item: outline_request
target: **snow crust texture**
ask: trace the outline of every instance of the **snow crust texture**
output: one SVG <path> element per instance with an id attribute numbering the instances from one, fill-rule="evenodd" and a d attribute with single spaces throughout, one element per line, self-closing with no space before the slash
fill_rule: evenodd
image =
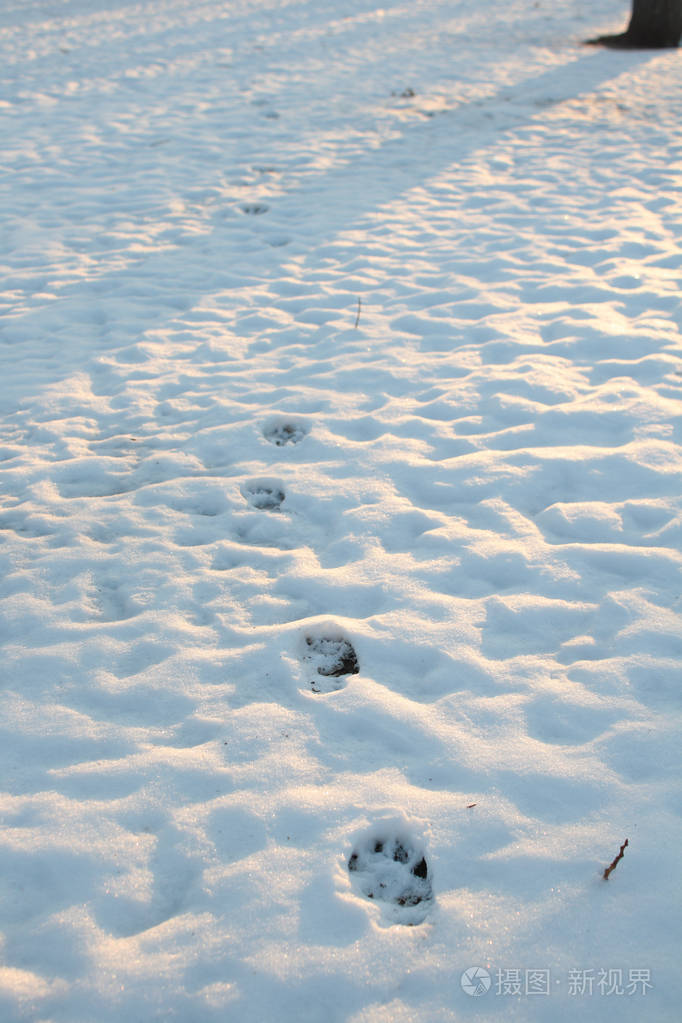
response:
<path id="1" fill-rule="evenodd" d="M 679 1023 L 682 620 L 682 192 L 682 64 L 677 52 L 599 52 L 580 41 L 626 27 L 623 0 L 385 0 L 33 0 L 0 4 L 0 620 L 1 663 L 0 1020 L 5 1023 L 450 1023 L 456 1021 Z M 602 875 L 627 837 L 628 846 L 607 882 Z"/>

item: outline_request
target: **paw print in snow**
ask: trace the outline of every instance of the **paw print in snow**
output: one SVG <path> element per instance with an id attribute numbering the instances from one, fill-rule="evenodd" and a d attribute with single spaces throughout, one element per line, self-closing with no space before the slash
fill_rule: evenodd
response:
<path id="1" fill-rule="evenodd" d="M 421 847 L 404 833 L 377 831 L 373 830 L 367 838 L 356 846 L 348 861 L 348 868 L 357 886 L 365 897 L 385 903 L 385 911 L 394 922 L 411 925 L 423 922 L 433 900 L 433 893 L 426 859 Z"/>
<path id="2" fill-rule="evenodd" d="M 349 641 L 343 637 L 307 636 L 305 640 L 309 653 L 306 657 L 315 663 L 318 676 L 337 679 L 348 675 L 360 673 L 357 656 L 353 647 Z M 314 692 L 322 692 L 322 684 L 316 680 L 311 685 Z M 331 688 L 340 688 L 342 683 L 338 683 Z M 329 691 L 327 686 L 324 691 Z"/>
<path id="3" fill-rule="evenodd" d="M 283 489 L 278 483 L 271 481 L 258 481 L 254 480 L 245 485 L 242 492 L 250 506 L 258 510 L 279 511 L 285 499 L 285 493 Z"/>
<path id="4" fill-rule="evenodd" d="M 303 440 L 308 431 L 307 427 L 302 423 L 294 420 L 287 420 L 280 418 L 269 421 L 265 426 L 263 432 L 266 439 L 277 446 L 282 447 L 290 443 L 296 444 Z"/>

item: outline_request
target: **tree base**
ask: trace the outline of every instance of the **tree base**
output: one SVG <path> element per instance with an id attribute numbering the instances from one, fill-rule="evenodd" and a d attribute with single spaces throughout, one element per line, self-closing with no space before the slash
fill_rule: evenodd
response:
<path id="1" fill-rule="evenodd" d="M 680 44 L 676 42 L 665 42 L 659 43 L 643 42 L 639 41 L 626 31 L 622 34 L 601 36 L 593 39 L 585 40 L 585 45 L 600 46 L 616 49 L 637 49 L 642 50 L 672 48 L 677 48 Z"/>
<path id="2" fill-rule="evenodd" d="M 634 45 L 629 38 L 627 33 L 623 33 L 616 35 L 610 35 L 602 36 L 587 40 L 585 40 L 585 45 L 598 46 L 603 46 L 611 48 L 624 49 L 634 48 Z"/>

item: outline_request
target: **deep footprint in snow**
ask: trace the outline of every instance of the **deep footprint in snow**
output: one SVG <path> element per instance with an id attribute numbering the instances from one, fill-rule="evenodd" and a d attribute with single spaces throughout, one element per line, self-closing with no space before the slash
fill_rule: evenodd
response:
<path id="1" fill-rule="evenodd" d="M 306 643 L 314 657 L 318 660 L 317 671 L 319 675 L 330 677 L 337 677 L 359 673 L 359 668 L 356 653 L 348 640 L 341 638 L 307 637 Z"/>
<path id="2" fill-rule="evenodd" d="M 289 443 L 296 444 L 303 440 L 307 433 L 306 427 L 300 423 L 292 421 L 276 420 L 278 421 L 272 421 L 265 426 L 263 433 L 266 439 L 277 446 L 284 446 Z"/>
<path id="3" fill-rule="evenodd" d="M 357 886 L 365 897 L 385 903 L 388 914 L 395 922 L 413 925 L 423 922 L 433 900 L 433 893 L 426 858 L 419 845 L 405 835 L 394 832 L 377 832 L 375 828 L 367 838 L 356 846 L 348 861 L 348 868 Z"/>
<path id="4" fill-rule="evenodd" d="M 285 499 L 285 493 L 279 484 L 263 481 L 252 481 L 243 487 L 243 493 L 250 506 L 258 510 L 275 511 L 281 510 L 281 506 Z"/>
<path id="5" fill-rule="evenodd" d="M 351 643 L 344 637 L 340 635 L 309 635 L 305 637 L 305 659 L 313 663 L 320 678 L 314 679 L 310 684 L 314 692 L 328 692 L 342 687 L 343 683 L 339 681 L 325 684 L 321 679 L 342 679 L 346 676 L 359 673 L 359 665 L 356 653 Z"/>

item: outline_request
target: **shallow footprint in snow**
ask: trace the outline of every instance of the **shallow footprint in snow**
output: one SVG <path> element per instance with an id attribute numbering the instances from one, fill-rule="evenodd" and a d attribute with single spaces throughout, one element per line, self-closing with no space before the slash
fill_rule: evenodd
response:
<path id="1" fill-rule="evenodd" d="M 355 847 L 348 861 L 348 869 L 361 893 L 369 899 L 375 899 L 386 904 L 385 909 L 393 922 L 411 925 L 422 923 L 433 900 L 433 894 L 426 858 L 419 845 L 406 835 L 392 830 L 380 831 L 373 828 L 369 835 Z"/>
<path id="2" fill-rule="evenodd" d="M 279 511 L 285 499 L 285 492 L 277 482 L 253 480 L 245 485 L 242 492 L 250 506 L 258 510 Z"/>
<path id="3" fill-rule="evenodd" d="M 263 434 L 266 439 L 277 446 L 284 446 L 289 443 L 296 444 L 303 440 L 308 431 L 304 424 L 291 420 L 278 419 L 269 421 L 265 426 L 263 430 Z"/>
<path id="4" fill-rule="evenodd" d="M 342 635 L 319 634 L 305 636 L 305 659 L 313 663 L 319 677 L 311 681 L 311 687 L 314 692 L 328 692 L 342 687 L 343 683 L 339 681 L 325 684 L 321 679 L 341 679 L 346 676 L 359 673 L 359 666 L 356 653 L 351 643 Z"/>

